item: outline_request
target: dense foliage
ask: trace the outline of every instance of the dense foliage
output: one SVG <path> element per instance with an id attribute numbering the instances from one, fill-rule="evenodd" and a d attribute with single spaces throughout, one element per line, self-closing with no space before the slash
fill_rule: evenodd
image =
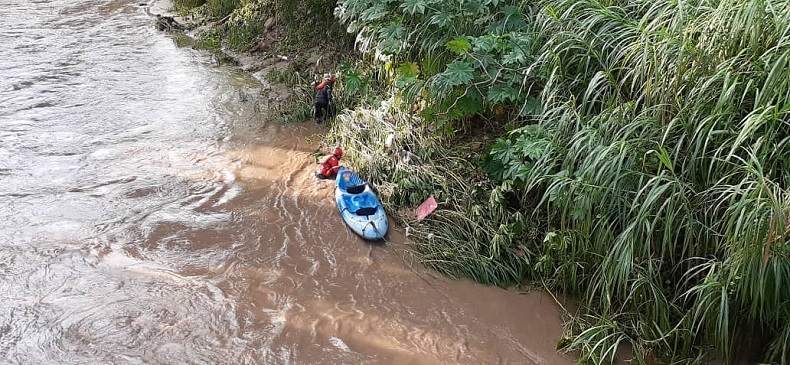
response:
<path id="1" fill-rule="evenodd" d="M 184 7 L 191 8 L 222 24 L 203 38 L 229 49 L 246 50 L 262 35 L 264 21 L 272 16 L 288 23 L 289 40 L 308 39 L 319 29 L 339 30 L 329 11 L 354 34 L 364 62 L 343 64 L 339 97 L 344 105 L 373 102 L 382 90 L 393 93 L 385 104 L 342 113 L 328 138 L 347 147 L 348 156 L 378 188 L 395 214 L 403 219 L 425 264 L 445 273 L 501 285 L 533 281 L 579 296 L 581 308 L 569 326 L 571 336 L 559 343 L 595 364 L 611 361 L 619 344 L 630 343 L 640 364 L 656 358 L 671 362 L 700 361 L 709 353 L 731 360 L 741 346 L 754 348 L 760 360 L 790 364 L 790 247 L 788 243 L 790 144 L 790 3 L 784 0 L 541 0 L 533 2 L 505 0 L 175 0 Z M 483 159 L 474 158 L 475 148 L 458 140 L 492 126 L 510 131 L 490 145 Z M 427 219 L 418 223 L 406 212 L 433 193 L 441 207 Z M 392 135 L 395 143 L 385 151 L 384 142 Z M 302 95 L 309 107 L 310 92 Z"/>
<path id="2" fill-rule="evenodd" d="M 448 236 L 447 220 L 434 226 L 426 259 L 442 270 L 490 283 L 537 279 L 580 296 L 586 316 L 577 318 L 576 336 L 566 344 L 596 363 L 611 358 L 619 342 L 631 342 L 639 358 L 688 359 L 709 349 L 730 360 L 737 346 L 754 342 L 765 360 L 790 363 L 790 291 L 785 286 L 790 275 L 790 248 L 787 244 L 790 122 L 790 4 L 776 0 L 700 0 L 683 2 L 642 0 L 543 0 L 533 5 L 516 1 L 476 0 L 341 0 L 335 14 L 356 33 L 361 49 L 377 53 L 394 71 L 393 86 L 407 102 L 423 99 L 422 117 L 434 126 L 478 116 L 493 116 L 503 107 L 511 123 L 520 126 L 492 146 L 483 166 L 498 183 L 488 200 L 502 202 L 485 207 L 444 198 L 442 208 L 458 212 Z M 474 211 L 502 208 L 518 219 L 475 219 Z M 534 240 L 530 233 L 536 226 L 544 231 L 543 240 Z M 432 191 L 443 189 L 434 181 L 423 186 Z M 447 242 L 435 250 L 438 236 Z"/>
<path id="3" fill-rule="evenodd" d="M 347 47 L 348 38 L 343 28 L 333 17 L 335 0 L 174 0 L 174 9 L 198 20 L 208 26 L 201 32 L 198 47 L 212 50 L 221 49 L 234 52 L 255 50 L 258 46 L 258 42 L 265 38 L 269 32 L 275 32 L 274 25 L 286 33 L 269 36 L 277 39 L 276 48 L 284 52 L 305 51 L 312 47 L 334 48 L 334 49 Z M 265 28 L 267 20 L 270 24 L 269 29 Z"/>
<path id="4" fill-rule="evenodd" d="M 393 84 L 408 102 L 421 98 L 429 101 L 429 106 L 421 112 L 424 119 L 435 124 L 441 125 L 491 111 L 497 106 L 504 112 L 524 116 L 536 113 L 540 106 L 532 87 L 535 79 L 530 69 L 535 60 L 531 52 L 535 37 L 529 34 L 530 12 L 527 2 L 490 0 L 467 1 L 449 0 L 414 0 L 400 1 L 351 0 L 339 1 L 335 16 L 348 25 L 349 31 L 357 33 L 358 45 L 363 52 L 379 54 L 393 71 Z"/>
<path id="5" fill-rule="evenodd" d="M 790 276 L 790 248 L 787 243 L 788 184 L 790 117 L 790 5 L 785 1 L 697 1 L 681 3 L 658 1 L 624 1 L 613 7 L 601 1 L 547 1 L 535 22 L 542 44 L 539 63 L 550 76 L 542 92 L 544 109 L 536 127 L 518 130 L 512 138 L 543 146 L 540 155 L 525 155 L 513 174 L 500 170 L 500 176 L 541 192 L 548 207 L 560 215 L 551 240 L 561 242 L 555 256 L 566 259 L 551 272 L 558 285 L 579 293 L 601 316 L 587 333 L 594 341 L 611 334 L 640 335 L 637 344 L 662 354 L 691 352 L 689 346 L 711 344 L 727 358 L 734 343 L 758 336 L 769 341 L 768 358 L 790 362 L 790 291 L 783 285 Z M 494 147 L 501 164 L 513 166 L 513 160 Z"/>
<path id="6" fill-rule="evenodd" d="M 418 242 L 419 259 L 427 266 L 449 275 L 467 277 L 481 283 L 492 284 L 512 283 L 515 278 L 523 278 L 529 269 L 528 262 L 511 251 L 518 245 L 522 250 L 527 243 L 523 239 L 530 235 L 536 238 L 538 230 L 526 220 L 526 215 L 508 210 L 510 189 L 505 186 L 496 187 L 475 169 L 473 153 L 468 147 L 450 144 L 448 139 L 437 136 L 434 130 L 426 127 L 422 119 L 402 112 L 394 98 L 384 102 L 378 108 L 361 108 L 341 114 L 328 135 L 329 142 L 346 147 L 345 160 L 350 163 L 375 186 L 391 214 L 395 215 L 407 229 L 407 234 Z M 420 223 L 416 221 L 412 209 L 432 194 L 442 206 Z M 387 149 L 384 142 L 392 138 L 393 144 Z"/>

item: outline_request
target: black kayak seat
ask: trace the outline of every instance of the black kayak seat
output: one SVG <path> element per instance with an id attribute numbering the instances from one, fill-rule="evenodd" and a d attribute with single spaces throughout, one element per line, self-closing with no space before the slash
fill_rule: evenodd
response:
<path id="1" fill-rule="evenodd" d="M 346 188 L 346 192 L 350 194 L 358 194 L 362 193 L 365 189 L 365 184 L 360 184 L 362 185 L 357 185 L 347 186 Z"/>
<path id="2" fill-rule="evenodd" d="M 355 213 L 356 215 L 361 216 L 369 216 L 375 214 L 377 209 L 376 207 L 365 207 L 358 209 Z"/>

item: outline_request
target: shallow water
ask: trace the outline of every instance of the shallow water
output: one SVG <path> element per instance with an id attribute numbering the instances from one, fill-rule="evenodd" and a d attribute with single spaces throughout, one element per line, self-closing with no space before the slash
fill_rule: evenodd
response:
<path id="1" fill-rule="evenodd" d="M 228 67 L 216 66 L 206 54 L 176 47 L 166 34 L 158 33 L 138 0 L 0 0 L 0 129 L 0 364 L 316 364 L 405 363 L 424 364 L 571 364 L 572 359 L 556 353 L 553 346 L 562 332 L 558 310 L 551 297 L 540 293 L 523 294 L 447 279 L 404 261 L 405 238 L 395 229 L 386 245 L 369 245 L 344 228 L 332 202 L 332 182 L 312 179 L 314 145 L 308 140 L 322 130 L 311 124 L 284 126 L 263 123 L 252 100 L 266 92 L 254 78 Z"/>

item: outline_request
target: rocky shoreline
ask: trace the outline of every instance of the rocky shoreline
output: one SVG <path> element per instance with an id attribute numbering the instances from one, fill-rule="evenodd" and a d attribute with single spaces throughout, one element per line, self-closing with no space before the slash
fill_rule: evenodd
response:
<path id="1" fill-rule="evenodd" d="M 320 48 L 316 47 L 294 54 L 282 54 L 278 52 L 271 52 L 281 40 L 284 26 L 280 24 L 273 18 L 268 18 L 264 24 L 264 30 L 256 41 L 258 44 L 254 51 L 246 52 L 233 52 L 224 48 L 217 50 L 224 56 L 243 71 L 248 72 L 261 83 L 267 100 L 266 104 L 272 107 L 287 104 L 293 92 L 293 87 L 267 79 L 271 71 L 287 72 L 294 63 L 298 63 L 305 74 L 319 75 L 329 72 L 333 72 L 336 65 L 327 62 Z M 139 6 L 145 6 L 147 14 L 155 19 L 155 27 L 161 31 L 171 33 L 180 33 L 194 41 L 198 39 L 200 33 L 225 20 L 210 22 L 202 20 L 184 17 L 172 11 L 173 7 L 173 0 L 150 0 L 148 4 L 142 2 Z"/>
<path id="2" fill-rule="evenodd" d="M 146 14 L 153 17 L 160 18 L 172 19 L 176 24 L 181 25 L 186 24 L 186 20 L 178 15 L 169 11 L 173 8 L 173 4 L 171 0 L 151 0 L 151 3 L 141 3 L 140 5 L 145 7 Z"/>
<path id="3" fill-rule="evenodd" d="M 222 51 L 237 63 L 239 67 L 246 71 L 256 72 L 271 67 L 284 68 L 294 60 L 302 60 L 314 73 L 320 73 L 328 71 L 328 66 L 321 54 L 319 47 L 312 48 L 292 55 L 275 53 L 271 54 L 267 52 L 247 52 L 241 53 L 233 52 L 223 49 Z M 173 30 L 190 30 L 183 33 L 195 39 L 198 33 L 206 29 L 209 24 L 192 19 L 188 19 L 171 11 L 173 4 L 171 0 L 152 0 L 146 7 L 146 13 L 157 19 L 157 27 L 164 31 Z M 270 46 L 278 41 L 277 29 L 283 26 L 278 25 L 274 18 L 268 18 L 265 22 L 264 27 L 265 31 L 259 40 L 260 44 Z"/>

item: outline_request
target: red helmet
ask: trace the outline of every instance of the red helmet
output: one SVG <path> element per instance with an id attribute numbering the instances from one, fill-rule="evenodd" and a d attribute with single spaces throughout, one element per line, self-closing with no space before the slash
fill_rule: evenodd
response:
<path id="1" fill-rule="evenodd" d="M 337 147 L 336 149 L 335 147 L 333 154 L 337 157 L 339 158 L 342 157 L 343 153 L 343 150 L 341 148 Z"/>

